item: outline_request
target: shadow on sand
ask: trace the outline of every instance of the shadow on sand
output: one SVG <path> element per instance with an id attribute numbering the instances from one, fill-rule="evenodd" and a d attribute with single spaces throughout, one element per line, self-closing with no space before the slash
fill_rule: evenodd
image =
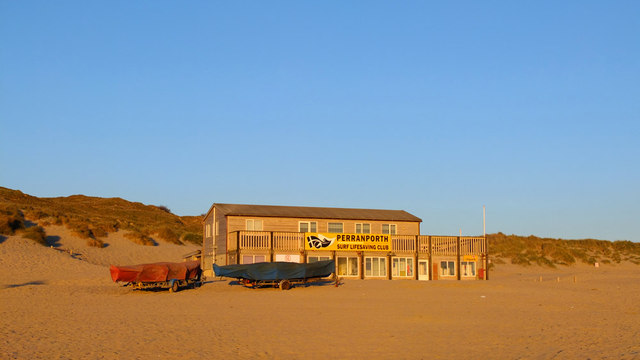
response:
<path id="1" fill-rule="evenodd" d="M 45 281 L 32 281 L 24 283 L 20 284 L 16 284 L 4 285 L 1 287 L 5 289 L 10 288 L 16 288 L 25 286 L 36 285 L 45 285 L 48 283 Z"/>
<path id="2" fill-rule="evenodd" d="M 5 240 L 6 242 L 7 237 L 0 235 L 0 244 L 2 244 Z"/>

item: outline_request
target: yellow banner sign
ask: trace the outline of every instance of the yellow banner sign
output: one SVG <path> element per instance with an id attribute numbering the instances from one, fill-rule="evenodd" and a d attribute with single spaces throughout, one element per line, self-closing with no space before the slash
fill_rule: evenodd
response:
<path id="1" fill-rule="evenodd" d="M 464 255 L 462 259 L 462 261 L 473 262 L 473 261 L 477 261 L 478 258 L 477 255 Z"/>
<path id="2" fill-rule="evenodd" d="M 392 251 L 392 244 L 390 235 L 378 234 L 353 234 L 331 233 L 305 233 L 305 250 L 340 251 Z"/>

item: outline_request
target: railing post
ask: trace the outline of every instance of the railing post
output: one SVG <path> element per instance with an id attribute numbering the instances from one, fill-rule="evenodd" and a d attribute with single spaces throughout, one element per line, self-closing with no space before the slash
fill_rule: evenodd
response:
<path id="1" fill-rule="evenodd" d="M 488 242 L 485 234 L 483 237 L 484 237 L 485 255 L 485 270 L 484 272 L 485 280 L 489 280 L 489 255 Z"/>
<path id="2" fill-rule="evenodd" d="M 414 250 L 414 280 L 418 280 L 418 274 L 419 268 L 418 269 L 419 250 L 419 235 L 415 235 Z"/>
<path id="3" fill-rule="evenodd" d="M 274 254 L 273 237 L 273 231 L 271 231 L 269 235 L 269 248 L 270 258 L 270 262 L 273 262 L 274 258 Z"/>
<path id="4" fill-rule="evenodd" d="M 236 234 L 236 239 L 237 243 L 236 250 L 236 264 L 240 264 L 240 231 L 237 231 Z"/>
<path id="5" fill-rule="evenodd" d="M 456 275 L 457 273 L 457 280 L 461 280 L 461 274 L 460 276 L 461 271 L 460 266 L 460 244 L 461 240 L 459 235 L 457 238 L 456 255 L 457 263 L 456 267 L 457 267 Z"/>
<path id="6" fill-rule="evenodd" d="M 428 278 L 430 281 L 433 280 L 433 273 L 434 265 L 432 262 L 432 238 L 429 234 L 428 239 Z"/>

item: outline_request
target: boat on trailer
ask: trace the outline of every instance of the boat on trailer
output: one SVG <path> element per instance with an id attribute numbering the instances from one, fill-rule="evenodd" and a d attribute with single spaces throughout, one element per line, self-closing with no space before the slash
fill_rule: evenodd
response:
<path id="1" fill-rule="evenodd" d="M 136 289 L 151 288 L 168 288 L 170 292 L 177 292 L 180 288 L 191 287 L 197 287 L 201 285 L 201 270 L 199 261 L 179 262 L 181 263 L 163 262 L 123 266 L 110 265 L 110 271 L 111 277 L 114 282 L 124 282 L 126 286 L 130 286 Z"/>
<path id="2" fill-rule="evenodd" d="M 215 276 L 235 278 L 244 286 L 251 287 L 273 286 L 282 290 L 288 290 L 295 284 L 303 284 L 331 276 L 335 270 L 335 264 L 334 260 L 327 260 L 309 263 L 277 262 L 269 262 L 250 264 L 229 265 L 223 266 L 213 265 Z"/>

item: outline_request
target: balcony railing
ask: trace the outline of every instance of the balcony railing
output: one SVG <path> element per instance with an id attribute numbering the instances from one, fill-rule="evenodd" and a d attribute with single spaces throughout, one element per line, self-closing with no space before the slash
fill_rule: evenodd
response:
<path id="1" fill-rule="evenodd" d="M 428 254 L 438 256 L 473 255 L 486 254 L 487 248 L 485 237 L 470 237 L 417 235 L 391 235 L 392 251 L 396 253 L 411 253 Z M 229 234 L 229 250 L 261 250 L 284 251 L 305 251 L 304 233 L 298 232 L 242 231 L 233 232 Z"/>

